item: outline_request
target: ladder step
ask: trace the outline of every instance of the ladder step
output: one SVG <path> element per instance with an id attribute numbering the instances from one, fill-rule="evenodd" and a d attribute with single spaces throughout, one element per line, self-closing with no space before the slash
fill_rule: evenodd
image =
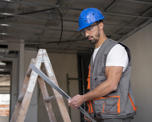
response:
<path id="1" fill-rule="evenodd" d="M 50 97 L 45 97 L 44 100 L 45 102 L 49 102 L 56 97 L 52 96 L 48 96 Z"/>

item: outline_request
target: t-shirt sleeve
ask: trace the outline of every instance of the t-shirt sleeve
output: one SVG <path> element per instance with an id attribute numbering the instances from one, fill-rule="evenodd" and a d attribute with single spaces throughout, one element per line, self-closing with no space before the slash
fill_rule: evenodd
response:
<path id="1" fill-rule="evenodd" d="M 120 66 L 124 67 L 124 71 L 126 67 L 127 67 L 128 63 L 128 55 L 125 49 L 122 45 L 118 44 L 114 46 L 110 51 L 107 57 L 106 64 L 106 66 Z"/>

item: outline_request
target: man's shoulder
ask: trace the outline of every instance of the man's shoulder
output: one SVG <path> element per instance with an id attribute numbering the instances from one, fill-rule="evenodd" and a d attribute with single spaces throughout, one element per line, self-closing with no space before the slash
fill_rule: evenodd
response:
<path id="1" fill-rule="evenodd" d="M 114 45 L 111 49 L 110 52 L 126 52 L 125 47 L 118 43 L 119 44 Z"/>

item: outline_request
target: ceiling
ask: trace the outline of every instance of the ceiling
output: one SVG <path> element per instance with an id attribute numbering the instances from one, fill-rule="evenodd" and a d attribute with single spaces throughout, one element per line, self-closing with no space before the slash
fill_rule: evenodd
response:
<path id="1" fill-rule="evenodd" d="M 93 7 L 97 8 L 101 10 L 105 17 L 104 24 L 104 28 L 105 32 L 108 37 L 118 41 L 122 41 L 129 36 L 146 25 L 152 22 L 152 0 L 0 0 L 0 44 L 19 43 L 24 43 L 20 40 L 24 40 L 25 48 L 44 48 L 49 51 L 56 52 L 81 52 L 88 51 L 92 46 L 88 40 L 84 39 L 81 35 L 77 30 L 78 26 L 78 18 L 80 13 L 84 8 Z"/>

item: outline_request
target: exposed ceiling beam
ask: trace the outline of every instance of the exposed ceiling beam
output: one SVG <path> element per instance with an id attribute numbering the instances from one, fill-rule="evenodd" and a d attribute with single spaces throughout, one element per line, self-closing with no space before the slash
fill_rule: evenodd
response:
<path id="1" fill-rule="evenodd" d="M 143 19 L 151 19 L 152 17 L 140 16 L 136 15 L 126 14 L 114 12 L 106 12 L 102 11 L 102 12 L 104 15 L 113 16 L 117 16 L 130 17 L 137 17 Z M 69 9 L 78 11 L 82 11 L 84 9 L 76 8 L 69 8 Z"/>
<path id="2" fill-rule="evenodd" d="M 110 9 L 111 6 L 115 3 L 116 3 L 116 0 L 112 0 L 112 2 L 104 9 L 105 13 L 108 9 Z"/>
<path id="3" fill-rule="evenodd" d="M 32 6 L 30 5 L 35 6 L 47 6 L 54 7 L 58 7 L 58 5 L 54 5 L 49 3 L 43 2 L 39 2 L 38 0 L 33 2 L 34 1 L 30 2 L 32 1 L 28 1 L 24 0 L 25 1 L 21 0 L 15 0 L 17 1 L 13 0 L 1 0 L 0 2 L 6 2 L 10 4 L 21 4 L 28 5 Z"/>
<path id="4" fill-rule="evenodd" d="M 152 5 L 152 2 L 149 1 L 144 1 L 144 0 L 124 0 L 124 1 L 133 2 L 133 3 L 137 3 L 137 4 L 147 4 L 147 5 Z M 123 1 L 123 0 L 122 0 Z"/>
<path id="5" fill-rule="evenodd" d="M 31 1 L 33 2 L 24 1 L 20 1 L 10 0 L 1 0 L 0 2 L 4 2 L 13 3 L 19 4 L 18 3 L 22 4 L 33 5 L 37 5 L 35 6 L 39 5 L 44 6 L 48 6 L 48 5 L 53 7 L 57 7 L 57 5 L 48 4 L 47 2 L 33 1 L 35 2 Z M 133 2 L 139 4 L 146 4 L 151 5 L 152 3 L 151 1 L 139 0 L 121 0 L 124 1 Z M 116 1 L 114 0 L 111 2 Z M 109 5 L 110 5 L 110 4 L 109 3 Z"/>
<path id="6" fill-rule="evenodd" d="M 120 37 L 119 42 L 121 42 L 125 41 L 125 39 L 129 37 L 135 33 L 136 32 L 143 28 L 151 23 L 152 23 L 152 19 L 151 19 L 147 21 L 143 24 L 132 30 L 132 31 L 125 35 L 121 38 Z"/>
<path id="7" fill-rule="evenodd" d="M 54 28 L 56 27 L 49 27 L 51 26 L 46 27 L 42 25 L 38 25 L 28 24 L 9 24 L 9 28 L 8 26 L 6 30 L 6 26 L 4 30 L 2 29 L 4 28 L 0 26 L 0 30 L 1 30 L 4 32 L 2 33 L 6 33 L 10 31 L 8 30 L 13 28 L 14 29 L 15 29 L 12 33 L 16 32 L 14 31 L 17 30 L 21 30 L 24 31 L 22 32 L 27 31 L 27 34 L 29 30 L 29 33 L 34 32 L 36 33 L 41 32 L 41 29 L 46 29 L 46 30 L 51 32 L 52 31 L 61 31 L 60 28 L 61 27 Z M 66 32 L 79 32 L 75 29 L 76 30 L 73 29 L 64 28 L 63 31 Z M 3 32 L 0 31 L 0 32 L 1 33 Z"/>
<path id="8" fill-rule="evenodd" d="M 138 26 L 131 31 L 126 34 L 119 39 L 119 41 L 123 41 L 124 40 L 136 32 L 144 27 L 150 23 L 152 23 L 152 18 L 148 20 L 143 23 L 139 26 Z M 149 7 L 148 9 L 143 12 L 142 16 L 144 16 L 149 12 L 152 10 L 152 7 Z M 134 19 L 134 22 L 138 21 L 138 19 L 137 17 L 135 21 Z"/>
<path id="9" fill-rule="evenodd" d="M 59 42 L 57 41 L 52 41 L 54 40 L 49 41 L 47 40 L 43 40 L 43 42 L 38 42 L 34 41 L 34 42 L 31 41 L 27 44 L 57 44 Z M 74 40 L 63 40 L 59 43 L 67 43 L 76 42 L 83 41 L 87 41 L 89 40 L 81 39 L 76 39 Z"/>
<path id="10" fill-rule="evenodd" d="M 41 12 L 49 11 L 53 9 L 56 9 L 54 8 L 44 8 L 46 9 L 37 10 L 29 12 L 25 12 L 16 14 L 10 13 L 0 13 L 0 15 L 6 16 L 3 18 L 7 19 L 6 15 L 7 16 L 9 17 L 10 16 L 24 15 L 28 15 Z M 141 16 L 137 15 L 126 14 L 114 12 L 107 12 L 103 11 L 104 16 L 105 15 L 112 16 L 116 16 L 131 17 L 137 17 L 143 19 L 148 19 L 152 18 L 152 17 Z M 84 9 L 76 8 L 66 8 L 69 9 L 78 11 L 82 11 Z"/>

